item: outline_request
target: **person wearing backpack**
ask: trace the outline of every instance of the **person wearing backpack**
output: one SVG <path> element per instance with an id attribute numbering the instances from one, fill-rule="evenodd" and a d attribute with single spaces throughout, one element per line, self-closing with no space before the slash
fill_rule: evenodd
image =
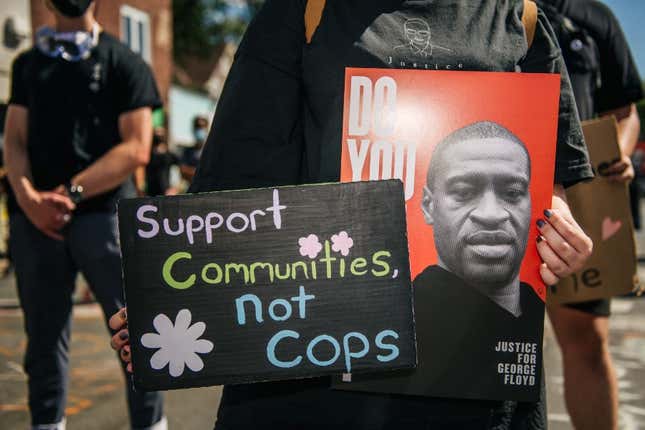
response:
<path id="1" fill-rule="evenodd" d="M 250 25 L 240 45 L 225 86 L 190 193 L 196 192 L 308 183 L 335 182 L 339 180 L 344 77 L 346 67 L 409 68 L 443 70 L 515 71 L 556 73 L 561 76 L 561 89 L 555 186 L 550 222 L 543 227 L 558 238 L 537 244 L 544 262 L 540 270 L 545 283 L 552 284 L 585 262 L 593 244 L 572 219 L 564 198 L 564 187 L 593 177 L 581 131 L 569 81 L 556 41 L 546 17 L 529 1 L 518 0 L 465 2 L 456 0 L 422 1 L 374 0 L 366 3 L 343 0 L 268 0 Z M 225 386 L 215 429 L 466 429 L 546 429 L 544 391 L 540 402 L 486 401 L 359 393 L 329 389 L 330 378 L 315 378 L 303 380 Z M 111 341 L 126 362 L 130 359 L 129 345 L 118 334 L 127 332 L 124 310 L 111 318 L 111 327 L 119 332 Z M 569 245 L 574 238 L 586 244 L 579 251 Z M 562 245 L 570 250 L 566 255 L 557 251 Z"/>
<path id="2" fill-rule="evenodd" d="M 620 182 L 630 182 L 634 177 L 634 170 L 630 158 L 639 137 L 640 123 L 635 103 L 643 97 L 640 77 L 618 20 L 607 6 L 595 0 L 539 0 L 538 2 L 550 20 L 560 44 L 572 83 L 578 111 L 582 120 L 615 115 L 618 122 L 619 145 L 623 156 L 608 169 L 610 179 Z M 616 377 L 609 352 L 609 330 L 610 300 L 606 299 L 560 306 L 556 305 L 547 308 L 563 357 L 565 399 L 572 422 L 576 428 L 616 429 L 618 424 L 618 391 Z"/>

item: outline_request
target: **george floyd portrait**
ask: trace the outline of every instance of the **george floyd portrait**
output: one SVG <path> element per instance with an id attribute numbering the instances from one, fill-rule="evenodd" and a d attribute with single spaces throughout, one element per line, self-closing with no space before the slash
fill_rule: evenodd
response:
<path id="1" fill-rule="evenodd" d="M 395 177 L 404 182 L 418 362 L 415 370 L 396 371 L 380 375 L 353 375 L 346 389 L 432 397 L 497 400 L 535 401 L 540 397 L 542 341 L 546 287 L 540 275 L 541 260 L 536 243 L 542 239 L 539 226 L 548 217 L 555 181 L 567 182 L 558 176 L 556 143 L 558 136 L 558 82 L 552 75 L 523 73 L 464 73 L 376 70 L 352 69 L 346 82 L 346 119 L 341 180 L 362 180 Z M 355 113 L 366 112 L 363 119 Z M 373 93 L 374 103 L 368 104 Z"/>
<path id="2" fill-rule="evenodd" d="M 417 288 L 444 287 L 433 282 L 434 273 L 448 272 L 443 277 L 451 277 L 485 297 L 517 319 L 522 316 L 522 305 L 529 306 L 527 295 L 534 294 L 529 286 L 520 285 L 519 273 L 527 245 L 531 214 L 531 199 L 529 191 L 531 172 L 531 160 L 524 143 L 506 128 L 493 122 L 481 121 L 458 129 L 441 141 L 434 149 L 423 190 L 421 209 L 425 222 L 434 228 L 433 238 L 438 258 L 437 264 L 427 268 L 419 277 L 427 282 L 415 281 Z M 539 306 L 542 302 L 535 296 L 535 301 Z"/>
<path id="3" fill-rule="evenodd" d="M 428 242 L 437 257 L 425 257 L 426 263 L 413 280 L 415 322 L 417 339 L 418 364 L 416 370 L 392 372 L 388 377 L 379 376 L 377 383 L 358 377 L 354 389 L 420 395 L 451 397 L 457 393 L 464 398 L 506 398 L 511 395 L 529 398 L 530 392 L 538 387 L 541 374 L 538 352 L 541 346 L 544 302 L 531 285 L 522 281 L 522 266 L 529 244 L 533 206 L 531 192 L 532 160 L 525 143 L 509 129 L 494 121 L 477 121 L 458 128 L 439 140 L 432 149 L 429 162 L 423 167 L 424 181 L 416 186 L 422 191 L 418 203 L 408 206 L 408 216 L 420 217 L 428 228 L 415 231 L 416 240 Z M 526 350 L 527 363 L 518 364 L 514 355 Z"/>

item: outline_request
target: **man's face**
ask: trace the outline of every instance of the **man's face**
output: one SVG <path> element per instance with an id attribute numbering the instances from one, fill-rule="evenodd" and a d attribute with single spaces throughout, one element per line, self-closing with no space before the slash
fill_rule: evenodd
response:
<path id="1" fill-rule="evenodd" d="M 427 23 L 423 21 L 419 20 L 410 20 L 404 24 L 404 28 L 406 36 L 411 43 L 411 44 L 420 49 L 425 49 L 429 45 L 430 39 L 430 29 Z"/>
<path id="2" fill-rule="evenodd" d="M 427 223 L 433 224 L 435 244 L 442 266 L 460 277 L 468 283 L 504 287 L 517 276 L 527 243 L 531 212 L 531 204 L 529 191 L 530 171 L 529 161 L 525 151 L 516 143 L 501 138 L 485 139 L 474 138 L 448 146 L 437 161 L 434 183 L 424 190 L 423 209 Z"/>

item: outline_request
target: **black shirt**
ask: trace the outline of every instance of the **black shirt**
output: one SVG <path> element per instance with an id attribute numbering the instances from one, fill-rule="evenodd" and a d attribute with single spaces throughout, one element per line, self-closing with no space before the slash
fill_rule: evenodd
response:
<path id="1" fill-rule="evenodd" d="M 513 398 L 536 399 L 539 392 L 541 373 L 541 356 L 544 313 L 544 303 L 529 284 L 520 283 L 519 290 L 521 315 L 516 317 L 472 286 L 468 285 L 457 276 L 437 266 L 430 266 L 415 278 L 413 283 L 418 356 L 418 367 L 412 371 L 398 371 L 388 375 L 380 375 L 378 383 L 372 383 L 371 387 L 379 391 L 452 397 L 459 395 L 470 398 L 508 399 Z M 516 354 L 494 351 L 500 341 L 505 349 L 508 342 L 518 342 L 536 345 L 535 362 L 530 365 L 534 378 L 521 384 L 512 383 L 499 373 L 498 363 L 517 363 Z"/>
<path id="2" fill-rule="evenodd" d="M 155 196 L 164 195 L 170 187 L 170 168 L 178 163 L 178 157 L 170 151 L 159 152 L 152 150 L 150 160 L 146 168 L 146 191 L 149 196 Z"/>
<path id="3" fill-rule="evenodd" d="M 240 46 L 220 99 L 198 172 L 191 187 L 192 192 L 314 182 L 338 181 L 339 175 L 345 67 L 381 67 L 493 71 L 562 73 L 555 182 L 567 185 L 593 177 L 584 143 L 570 84 L 555 36 L 545 16 L 539 13 L 533 46 L 528 52 L 521 18 L 523 0 L 481 1 L 476 4 L 457 0 L 425 1 L 376 0 L 368 2 L 327 0 L 319 26 L 310 44 L 304 42 L 304 20 L 305 0 L 269 0 L 249 27 Z M 405 43 L 404 24 L 411 17 L 421 18 L 429 23 L 434 44 L 451 50 L 434 49 L 431 57 L 407 56 L 404 49 L 394 49 Z"/>
<path id="4" fill-rule="evenodd" d="M 643 98 L 641 80 L 630 50 L 619 23 L 609 7 L 596 0 L 540 0 L 553 24 L 554 29 L 562 48 L 563 55 L 569 71 L 581 119 L 591 119 L 597 114 L 628 105 Z"/>
<path id="5" fill-rule="evenodd" d="M 13 65 L 10 104 L 19 105 L 29 109 L 27 150 L 35 188 L 42 190 L 49 190 L 66 183 L 76 174 L 89 166 L 120 142 L 121 138 L 118 126 L 118 119 L 121 114 L 142 107 L 159 107 L 161 103 L 155 82 L 149 67 L 142 59 L 111 35 L 101 32 L 98 45 L 93 49 L 90 58 L 77 62 L 69 62 L 59 58 L 50 58 L 34 47 L 18 56 Z M 117 199 L 134 193 L 133 181 L 129 180 L 117 188 L 82 202 L 77 206 L 76 213 L 92 211 L 115 211 Z M 10 210 L 21 211 L 12 196 Z"/>
<path id="6" fill-rule="evenodd" d="M 533 46 L 528 52 L 522 21 L 523 0 L 484 0 L 476 2 L 457 0 L 422 1 L 378 0 L 367 1 L 327 0 L 320 24 L 310 44 L 305 43 L 304 15 L 306 0 L 268 0 L 249 27 L 239 48 L 222 94 L 196 176 L 190 188 L 191 192 L 248 188 L 286 184 L 339 181 L 345 67 L 379 67 L 463 70 L 560 73 L 561 87 L 555 182 L 568 185 L 593 177 L 570 85 L 555 37 L 545 15 L 539 14 Z M 220 408 L 217 429 L 252 429 L 332 428 L 341 429 L 420 428 L 392 422 L 389 418 L 405 416 L 388 412 L 388 405 L 398 406 L 389 396 L 328 390 L 328 378 L 304 381 L 226 386 Z M 514 411 L 517 405 L 512 403 L 414 398 L 404 402 L 414 419 L 431 420 L 435 428 L 491 428 L 489 418 L 504 410 Z M 399 48 L 406 43 L 404 24 L 409 18 L 421 18 L 430 25 L 433 43 L 448 50 L 436 49 L 429 55 Z M 496 428 L 540 429 L 547 424 L 541 414 L 539 419 L 514 426 L 509 422 Z M 468 415 L 473 421 L 456 423 Z"/>

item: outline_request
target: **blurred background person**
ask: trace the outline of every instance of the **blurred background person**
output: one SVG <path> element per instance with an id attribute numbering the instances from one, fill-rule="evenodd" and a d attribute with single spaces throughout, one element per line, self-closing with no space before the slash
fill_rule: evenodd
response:
<path id="1" fill-rule="evenodd" d="M 38 30 L 35 46 L 19 55 L 13 63 L 11 90 L 6 120 L 4 157 L 11 189 L 9 202 L 10 216 L 11 248 L 27 340 L 24 367 L 28 376 L 29 406 L 33 429 L 61 430 L 65 428 L 65 406 L 67 397 L 72 296 L 78 271 L 83 272 L 106 316 L 123 306 L 120 254 L 117 240 L 116 201 L 135 194 L 132 176 L 135 170 L 149 162 L 151 136 L 151 108 L 161 105 L 156 83 L 147 64 L 114 37 L 104 32 L 94 17 L 94 2 L 90 0 L 47 0 L 47 5 L 54 14 L 55 27 Z M 161 430 L 166 428 L 161 394 L 135 391 L 127 384 L 131 428 Z"/>
<path id="2" fill-rule="evenodd" d="M 153 131 L 153 138 L 151 152 L 150 161 L 146 167 L 146 195 L 153 196 L 173 195 L 178 193 L 177 188 L 171 185 L 171 169 L 178 164 L 179 160 L 177 156 L 169 150 L 166 136 L 167 135 L 165 127 L 156 127 Z"/>
<path id="3" fill-rule="evenodd" d="M 558 38 L 570 76 L 578 110 L 581 120 L 614 115 L 618 122 L 618 136 L 622 157 L 608 168 L 609 180 L 628 183 L 634 178 L 634 170 L 630 158 L 636 146 L 640 129 L 640 122 L 635 103 L 643 98 L 641 80 L 628 45 L 618 20 L 607 6 L 597 0 L 539 0 L 538 4 L 543 8 L 550 20 Z M 580 429 L 616 429 L 618 424 L 618 387 L 609 349 L 609 330 L 610 300 L 598 300 L 582 303 L 549 306 L 548 312 L 563 355 L 564 383 L 566 404 L 574 427 Z"/>
<path id="4" fill-rule="evenodd" d="M 208 136 L 209 128 L 209 122 L 207 118 L 203 116 L 196 116 L 193 120 L 193 126 L 192 128 L 194 141 L 193 145 L 184 149 L 181 157 L 180 166 L 181 176 L 190 184 L 192 181 L 201 156 L 202 150 Z"/>

